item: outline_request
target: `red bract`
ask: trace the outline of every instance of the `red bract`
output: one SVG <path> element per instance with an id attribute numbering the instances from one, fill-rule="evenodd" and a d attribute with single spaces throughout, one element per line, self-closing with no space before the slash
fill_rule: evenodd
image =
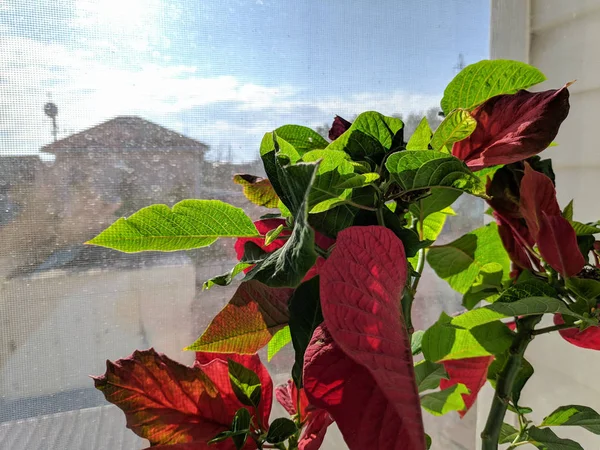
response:
<path id="1" fill-rule="evenodd" d="M 525 220 L 532 237 L 536 242 L 541 255 L 551 267 L 566 277 L 573 276 L 580 272 L 585 264 L 585 260 L 578 247 L 575 231 L 568 221 L 561 216 L 560 208 L 556 199 L 556 193 L 553 183 L 547 176 L 532 169 L 529 164 L 525 163 L 525 174 L 521 182 L 520 191 L 520 210 Z"/>
<path id="2" fill-rule="evenodd" d="M 440 382 L 440 388 L 445 389 L 462 382 L 471 393 L 462 395 L 465 405 L 465 409 L 458 412 L 461 417 L 465 415 L 475 402 L 478 394 L 480 390 L 486 382 L 488 368 L 495 358 L 492 356 L 486 356 L 482 357 L 477 357 L 445 361 L 442 363 L 450 379 L 442 379 Z"/>
<path id="3" fill-rule="evenodd" d="M 561 337 L 570 343 L 578 347 L 595 350 L 600 350 L 600 327 L 590 327 L 582 331 L 576 328 L 559 330 Z M 554 314 L 554 323 L 557 325 L 561 325 L 565 323 L 561 315 L 559 314 Z"/>
<path id="4" fill-rule="evenodd" d="M 346 131 L 349 129 L 352 123 L 346 120 L 341 117 L 336 115 L 334 119 L 333 123 L 329 131 L 329 139 L 333 141 L 336 139 Z"/>
<path id="5" fill-rule="evenodd" d="M 494 216 L 498 225 L 498 231 L 504 247 L 509 255 L 512 262 L 521 269 L 533 270 L 532 260 L 538 265 L 539 261 L 533 253 L 528 250 L 533 248 L 535 243 L 522 219 L 507 218 L 499 213 L 495 211 Z"/>
<path id="6" fill-rule="evenodd" d="M 299 415 L 300 420 L 304 425 L 303 432 L 298 443 L 299 450 L 315 450 L 319 449 L 323 441 L 328 427 L 333 421 L 328 412 L 310 405 L 304 389 L 298 390 L 292 380 L 289 380 L 287 384 L 282 386 L 277 386 L 275 395 L 278 401 L 291 416 Z M 299 404 L 300 411 L 296 411 Z"/>
<path id="7" fill-rule="evenodd" d="M 453 144 L 452 154 L 465 162 L 473 170 L 479 170 L 486 167 L 502 164 L 507 164 L 523 160 L 536 154 L 547 148 L 555 137 L 563 120 L 567 117 L 569 110 L 569 93 L 566 86 L 560 89 L 534 93 L 523 90 L 511 95 L 499 95 L 488 100 L 471 113 L 477 122 L 476 130 L 466 139 Z"/>
<path id="8" fill-rule="evenodd" d="M 125 412 L 128 427 L 141 437 L 149 440 L 153 449 L 165 447 L 181 450 L 209 449 L 206 443 L 218 433 L 229 429 L 235 412 L 243 406 L 234 395 L 230 385 L 226 386 L 224 380 L 229 381 L 227 362 L 215 354 L 205 357 L 205 361 L 214 358 L 204 366 L 197 363 L 190 367 L 178 363 L 151 349 L 144 351 L 136 351 L 130 357 L 113 362 L 107 361 L 107 372 L 102 376 L 94 378 L 96 388 L 102 391 L 106 398 Z M 254 355 L 243 357 L 250 368 L 257 372 L 263 383 L 263 393 L 271 391 L 273 385 L 258 357 Z M 271 405 L 270 397 L 265 395 L 260 411 L 262 419 L 268 419 Z M 234 448 L 232 441 L 225 441 L 210 448 L 225 450 Z"/>
<path id="9" fill-rule="evenodd" d="M 422 449 L 425 445 L 419 398 L 414 377 L 412 354 L 400 307 L 400 300 L 407 276 L 406 259 L 402 243 L 389 229 L 379 226 L 350 227 L 339 233 L 335 248 L 321 270 L 320 287 L 321 303 L 326 326 L 329 331 L 322 330 L 324 336 L 331 332 L 333 341 L 320 352 L 318 348 L 306 353 L 317 359 L 305 358 L 305 363 L 313 367 L 304 369 L 317 380 L 325 360 L 331 364 L 325 374 L 333 384 L 366 384 L 367 386 L 352 388 L 349 392 L 369 390 L 364 399 L 359 394 L 342 408 L 337 408 L 338 397 L 332 394 L 319 394 L 321 388 L 314 383 L 305 385 L 310 402 L 329 411 L 339 425 L 350 448 L 390 448 L 390 442 L 396 442 L 399 448 Z M 377 435 L 395 438 L 372 444 L 358 444 L 357 429 L 369 422 L 369 427 L 383 428 L 382 432 L 372 430 L 367 436 Z M 376 406 L 368 397 L 375 392 Z M 385 412 L 389 407 L 393 412 L 393 418 Z M 357 419 L 356 409 L 364 412 Z"/>

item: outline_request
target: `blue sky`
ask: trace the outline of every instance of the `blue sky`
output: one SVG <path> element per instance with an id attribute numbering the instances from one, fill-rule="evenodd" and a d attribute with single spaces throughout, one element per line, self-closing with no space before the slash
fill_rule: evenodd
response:
<path id="1" fill-rule="evenodd" d="M 232 147 L 236 159 L 253 159 L 262 134 L 286 122 L 314 126 L 331 120 L 334 114 L 349 116 L 372 108 L 388 114 L 426 109 L 438 103 L 445 85 L 452 78 L 459 53 L 463 53 L 467 64 L 489 56 L 489 2 L 478 0 L 381 0 L 377 1 L 321 0 L 301 1 L 273 0 L 53 0 L 0 0 L 0 64 L 4 71 L 0 79 L 0 155 L 34 153 L 50 139 L 50 123 L 41 110 L 50 92 L 59 109 L 60 138 L 120 114 L 137 114 L 220 148 Z"/>

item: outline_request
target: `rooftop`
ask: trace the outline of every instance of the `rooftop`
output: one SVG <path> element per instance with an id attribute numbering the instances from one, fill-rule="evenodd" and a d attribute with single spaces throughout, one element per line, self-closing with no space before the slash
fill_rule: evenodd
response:
<path id="1" fill-rule="evenodd" d="M 122 151 L 156 149 L 161 150 L 169 149 L 173 150 L 204 151 L 208 150 L 208 145 L 193 139 L 137 116 L 118 116 L 105 122 L 42 147 L 41 151 L 54 154 L 67 151 L 112 150 Z"/>

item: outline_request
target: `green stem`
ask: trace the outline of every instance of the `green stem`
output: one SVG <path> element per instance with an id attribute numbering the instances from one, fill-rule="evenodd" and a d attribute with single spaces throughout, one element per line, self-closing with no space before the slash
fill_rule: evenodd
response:
<path id="1" fill-rule="evenodd" d="M 383 204 L 378 208 L 377 209 L 376 213 L 378 224 L 381 226 L 385 226 L 385 222 L 383 214 L 383 209 L 381 208 L 388 207 Z"/>
<path id="2" fill-rule="evenodd" d="M 563 323 L 565 324 L 556 325 L 538 329 L 531 332 L 532 336 L 535 336 L 565 329 L 578 328 L 578 326 L 576 325 L 569 324 Z"/>
<path id="3" fill-rule="evenodd" d="M 413 335 L 414 329 L 412 322 L 412 307 L 424 266 L 425 260 L 424 253 L 425 249 L 420 249 L 418 255 L 418 260 L 416 270 L 420 275 L 414 279 L 411 285 L 407 287 L 404 291 L 403 297 L 401 302 L 403 315 L 409 337 Z"/>
<path id="4" fill-rule="evenodd" d="M 516 336 L 509 350 L 509 356 L 497 380 L 496 388 L 486 426 L 481 434 L 482 444 L 482 450 L 497 450 L 501 427 L 508 407 L 513 386 L 516 377 L 521 367 L 525 350 L 533 338 L 532 327 L 529 323 L 524 321 L 520 325 Z"/>

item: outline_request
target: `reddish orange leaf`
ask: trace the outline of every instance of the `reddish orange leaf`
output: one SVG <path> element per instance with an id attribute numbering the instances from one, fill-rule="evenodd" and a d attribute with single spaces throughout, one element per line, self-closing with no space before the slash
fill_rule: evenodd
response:
<path id="1" fill-rule="evenodd" d="M 576 328 L 559 330 L 561 337 L 570 343 L 578 347 L 587 349 L 600 350 L 600 327 L 590 327 L 582 331 Z M 554 321 L 555 325 L 561 325 L 565 323 L 561 315 L 559 314 L 554 314 Z"/>

